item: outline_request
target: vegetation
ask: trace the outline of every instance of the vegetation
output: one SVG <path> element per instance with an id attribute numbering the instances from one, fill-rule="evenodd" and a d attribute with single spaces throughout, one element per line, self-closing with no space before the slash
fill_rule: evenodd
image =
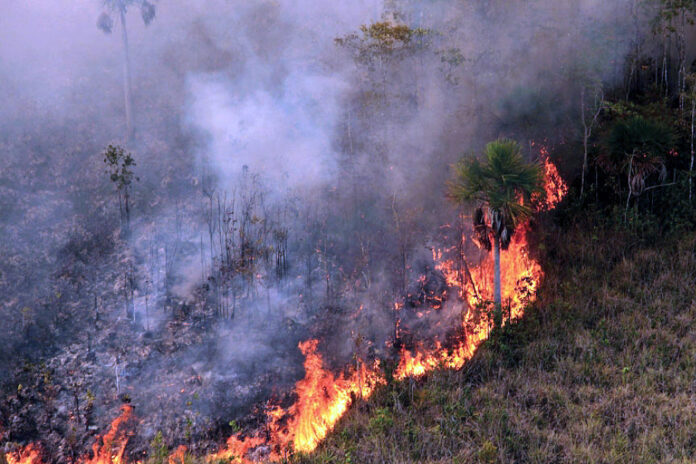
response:
<path id="1" fill-rule="evenodd" d="M 532 215 L 531 201 L 534 194 L 540 195 L 544 192 L 542 170 L 538 164 L 526 162 L 523 158 L 519 144 L 514 141 L 501 139 L 485 145 L 486 165 L 472 157 L 464 157 L 455 166 L 455 180 L 450 184 L 449 195 L 453 200 L 461 205 L 471 200 L 480 203 L 473 215 L 474 229 L 479 242 L 490 251 L 491 245 L 488 236 L 492 235 L 495 265 L 494 322 L 495 327 L 500 328 L 502 324 L 502 309 L 500 251 L 507 249 L 517 226 Z M 484 204 L 487 210 L 484 214 Z"/>
<path id="2" fill-rule="evenodd" d="M 132 169 L 137 165 L 131 153 L 126 152 L 123 147 L 116 145 L 108 145 L 103 155 L 103 160 L 107 167 L 107 172 L 111 181 L 116 187 L 118 193 L 120 217 L 122 225 L 125 231 L 125 235 L 129 236 L 131 216 L 131 205 L 132 183 L 139 180 Z"/>

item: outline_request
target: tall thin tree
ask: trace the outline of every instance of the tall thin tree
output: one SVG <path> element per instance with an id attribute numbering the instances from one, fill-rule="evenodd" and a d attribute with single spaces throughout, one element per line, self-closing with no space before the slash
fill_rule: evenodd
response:
<path id="1" fill-rule="evenodd" d="M 126 17 L 129 7 L 136 6 L 140 8 L 142 20 L 146 26 L 150 24 L 155 17 L 156 13 L 155 5 L 146 0 L 103 0 L 104 11 L 99 17 L 97 23 L 98 28 L 107 34 L 112 33 L 114 22 L 112 15 L 117 15 L 121 25 L 123 53 L 123 76 L 124 102 L 126 121 L 126 137 L 128 141 L 132 141 L 135 132 L 133 123 L 132 94 L 131 68 L 127 26 Z"/>

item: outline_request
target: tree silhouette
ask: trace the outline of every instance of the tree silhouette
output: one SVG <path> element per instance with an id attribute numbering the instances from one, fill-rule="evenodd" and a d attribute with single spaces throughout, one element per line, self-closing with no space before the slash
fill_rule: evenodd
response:
<path id="1" fill-rule="evenodd" d="M 132 108 L 132 95 L 131 72 L 126 16 L 128 9 L 132 6 L 139 6 L 142 19 L 145 25 L 149 25 L 155 17 L 156 13 L 155 5 L 146 0 L 103 0 L 104 10 L 97 20 L 97 27 L 108 35 L 112 32 L 114 24 L 113 15 L 117 15 L 121 24 L 123 52 L 123 81 L 127 132 L 126 136 L 128 141 L 132 140 L 134 136 L 134 132 Z"/>

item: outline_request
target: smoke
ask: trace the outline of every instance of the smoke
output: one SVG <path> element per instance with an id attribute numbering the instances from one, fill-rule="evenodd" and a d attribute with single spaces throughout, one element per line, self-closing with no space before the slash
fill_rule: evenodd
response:
<path id="1" fill-rule="evenodd" d="M 95 27 L 101 4 L 95 0 L 63 2 L 6 0 L 0 20 L 0 129 L 0 148 L 7 162 L 0 179 L 1 229 L 7 238 L 1 246 L 0 289 L 6 297 L 0 310 L 8 322 L 11 358 L 47 359 L 50 366 L 73 365 L 85 372 L 85 386 L 97 395 L 97 425 L 102 426 L 123 394 L 129 395 L 143 418 L 144 440 L 163 427 L 183 437 L 186 420 L 194 421 L 199 438 L 214 441 L 204 430 L 221 426 L 273 395 L 282 397 L 303 373 L 297 342 L 315 336 L 332 364 L 339 367 L 352 357 L 390 356 L 386 343 L 394 334 L 393 304 L 424 292 L 413 283 L 425 274 L 431 292 L 442 292 L 429 248 L 452 246 L 440 227 L 457 221 L 457 210 L 443 198 L 450 165 L 465 153 L 477 152 L 492 137 L 511 136 L 526 144 L 537 136 L 554 142 L 578 127 L 579 81 L 599 79 L 609 88 L 622 76 L 624 59 L 637 33 L 626 0 L 605 3 L 597 0 L 513 2 L 397 1 L 160 1 L 156 19 L 146 28 L 134 10 L 128 13 L 136 136 L 128 145 L 137 162 L 138 181 L 132 185 L 132 233 L 127 241 L 121 236 L 117 190 L 104 173 L 100 154 L 107 142 L 124 142 L 120 25 L 108 36 Z M 423 308 L 414 303 L 404 313 L 404 326 L 415 338 L 443 340 L 461 315 L 451 301 L 421 317 L 414 315 Z M 397 50 L 383 50 L 359 27 L 380 20 L 422 29 L 423 34 Z M 14 363 L 3 353 L 0 376 L 9 379 Z M 72 394 L 67 388 L 59 394 L 66 405 Z M 132 309 L 123 299 L 131 291 Z"/>
<path id="2" fill-rule="evenodd" d="M 208 76 L 195 76 L 190 79 L 189 89 L 192 96 L 191 120 L 193 125 L 208 137 L 209 142 L 203 149 L 204 157 L 215 167 L 222 184 L 230 187 L 233 183 L 232 179 L 238 178 L 245 168 L 264 174 L 264 178 L 275 185 L 291 189 L 304 188 L 329 182 L 334 175 L 336 155 L 333 149 L 331 136 L 337 119 L 338 104 L 337 99 L 345 85 L 337 79 L 320 75 L 308 75 L 293 71 L 285 79 L 277 97 L 263 89 L 235 92 L 218 79 Z"/>

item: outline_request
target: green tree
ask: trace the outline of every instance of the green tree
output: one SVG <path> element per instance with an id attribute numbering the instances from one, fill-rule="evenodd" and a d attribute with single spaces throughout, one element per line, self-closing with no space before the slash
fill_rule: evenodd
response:
<path id="1" fill-rule="evenodd" d="M 486 163 L 472 157 L 463 157 L 454 167 L 454 179 L 449 186 L 449 195 L 452 200 L 461 205 L 470 201 L 480 202 L 473 215 L 475 232 L 480 242 L 489 250 L 491 249 L 490 237 L 492 236 L 495 266 L 494 317 L 494 325 L 499 328 L 502 324 L 502 306 L 501 283 L 500 252 L 507 249 L 517 226 L 532 214 L 531 201 L 532 194 L 543 194 L 543 170 L 538 163 L 525 161 L 521 153 L 520 145 L 515 141 L 507 139 L 499 139 L 487 144 L 484 151 Z"/>
<path id="2" fill-rule="evenodd" d="M 156 10 L 154 5 L 146 0 L 103 0 L 104 10 L 97 20 L 97 27 L 107 34 L 111 33 L 114 23 L 112 15 L 118 15 L 121 24 L 123 53 L 123 78 L 125 109 L 127 132 L 127 140 L 131 141 L 134 135 L 134 130 L 132 112 L 132 98 L 131 71 L 128 38 L 126 22 L 126 14 L 130 6 L 139 6 L 142 19 L 145 25 L 149 25 L 156 15 Z"/>
<path id="3" fill-rule="evenodd" d="M 130 229 L 130 208 L 131 186 L 134 181 L 140 180 L 134 173 L 133 169 L 136 165 L 135 161 L 131 154 L 126 152 L 124 148 L 118 145 L 109 145 L 104 152 L 104 162 L 107 166 L 107 170 L 110 180 L 114 183 L 117 188 L 121 221 L 124 227 L 125 235 L 128 236 Z"/>

